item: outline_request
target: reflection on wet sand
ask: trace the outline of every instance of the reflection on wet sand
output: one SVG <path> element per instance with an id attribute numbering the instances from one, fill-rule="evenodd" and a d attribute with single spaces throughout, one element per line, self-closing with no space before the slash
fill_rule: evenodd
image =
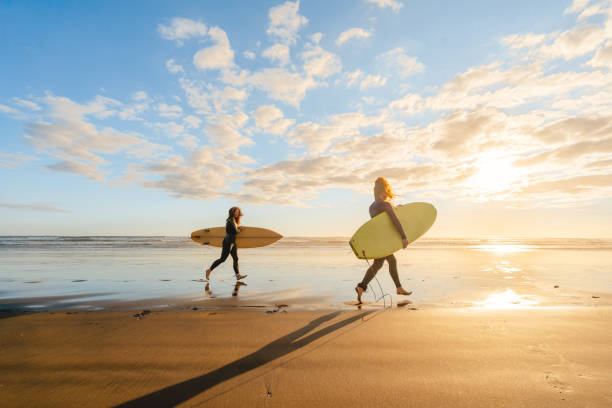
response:
<path id="1" fill-rule="evenodd" d="M 504 292 L 491 294 L 483 301 L 477 301 L 472 303 L 483 308 L 494 309 L 500 309 L 517 308 L 533 306 L 539 303 L 528 298 L 533 298 L 533 295 L 519 295 L 509 288 Z"/>
<path id="2" fill-rule="evenodd" d="M 232 296 L 237 296 L 239 291 L 240 287 L 245 286 L 247 286 L 247 284 L 241 281 L 237 281 L 235 285 L 234 289 L 232 293 Z"/>
<path id="3" fill-rule="evenodd" d="M 247 284 L 241 281 L 237 281 L 233 287 L 232 296 L 237 296 L 241 287 L 243 286 L 247 286 Z M 208 298 L 213 298 L 217 297 L 213 294 L 210 282 L 207 282 L 205 286 L 204 291 L 205 293 Z"/>

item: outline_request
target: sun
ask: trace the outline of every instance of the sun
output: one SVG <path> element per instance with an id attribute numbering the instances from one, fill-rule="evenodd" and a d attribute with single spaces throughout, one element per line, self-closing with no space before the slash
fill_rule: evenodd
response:
<path id="1" fill-rule="evenodd" d="M 513 184 L 520 180 L 524 173 L 522 169 L 517 168 L 512 165 L 513 158 L 496 152 L 488 152 L 481 155 L 477 162 L 477 172 L 467 180 L 467 186 L 475 191 L 478 195 L 496 193 L 505 191 L 511 188 Z"/>

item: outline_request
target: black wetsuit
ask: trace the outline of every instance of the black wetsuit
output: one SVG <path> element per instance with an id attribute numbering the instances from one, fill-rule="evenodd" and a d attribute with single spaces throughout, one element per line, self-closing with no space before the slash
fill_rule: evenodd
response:
<path id="1" fill-rule="evenodd" d="M 386 259 L 388 263 L 390 274 L 397 288 L 401 287 L 397 269 L 397 262 L 395 256 L 392 254 L 386 257 L 375 259 L 370 267 L 367 271 L 361 283 L 357 284 L 365 291 L 369 283 L 380 269 Z M 369 208 L 370 217 L 373 218 L 383 212 L 387 212 L 391 220 L 402 239 L 406 239 L 406 236 L 402 226 L 392 206 L 389 202 L 380 200 L 375 200 Z"/>
<path id="2" fill-rule="evenodd" d="M 234 223 L 233 218 L 229 217 L 226 222 L 226 235 L 224 238 L 222 245 L 222 252 L 220 258 L 214 261 L 210 268 L 211 271 L 215 269 L 218 265 L 224 262 L 231 253 L 233 260 L 233 268 L 236 275 L 239 275 L 239 271 L 237 249 L 235 242 L 236 236 L 239 232 Z"/>

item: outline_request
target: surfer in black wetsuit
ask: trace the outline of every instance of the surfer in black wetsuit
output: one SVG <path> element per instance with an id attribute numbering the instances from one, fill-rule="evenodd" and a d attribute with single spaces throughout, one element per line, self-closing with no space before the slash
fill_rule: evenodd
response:
<path id="1" fill-rule="evenodd" d="M 375 180 L 374 191 L 375 201 L 370 205 L 369 210 L 371 218 L 383 212 L 387 212 L 392 222 L 402 239 L 403 248 L 406 248 L 408 244 L 405 233 L 401 224 L 395 213 L 393 207 L 389 201 L 394 197 L 389 183 L 384 178 L 380 177 Z M 366 291 L 369 283 L 380 269 L 386 259 L 389 266 L 389 271 L 397 289 L 397 294 L 406 295 L 412 294 L 412 291 L 406 291 L 402 286 L 399 279 L 397 268 L 397 262 L 395 256 L 392 254 L 386 257 L 375 259 L 372 264 L 368 269 L 362 281 L 358 284 L 356 288 L 358 303 L 362 302 L 361 298 L 364 291 Z"/>
<path id="2" fill-rule="evenodd" d="M 237 233 L 238 234 L 247 227 L 240 227 L 240 219 L 243 215 L 239 207 L 230 208 L 228 217 L 226 221 L 226 235 L 224 238 L 222 245 L 222 252 L 220 258 L 214 261 L 210 268 L 206 270 L 206 280 L 209 280 L 211 272 L 219 265 L 225 261 L 230 253 L 233 259 L 233 268 L 235 273 L 236 279 L 240 280 L 246 277 L 246 275 L 241 275 L 239 271 L 237 249 L 235 242 Z"/>

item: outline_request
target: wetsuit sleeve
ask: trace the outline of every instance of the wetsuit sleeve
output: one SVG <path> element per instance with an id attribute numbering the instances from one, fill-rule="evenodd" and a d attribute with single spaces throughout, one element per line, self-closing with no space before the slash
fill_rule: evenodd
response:
<path id="1" fill-rule="evenodd" d="M 226 231 L 231 234 L 234 235 L 238 234 L 239 231 L 237 229 L 233 221 L 231 219 L 226 222 Z"/>
<path id="2" fill-rule="evenodd" d="M 391 204 L 387 202 L 385 202 L 383 206 L 384 211 L 388 214 L 393 224 L 397 230 L 400 235 L 402 239 L 406 239 L 406 236 L 402 226 Z"/>

